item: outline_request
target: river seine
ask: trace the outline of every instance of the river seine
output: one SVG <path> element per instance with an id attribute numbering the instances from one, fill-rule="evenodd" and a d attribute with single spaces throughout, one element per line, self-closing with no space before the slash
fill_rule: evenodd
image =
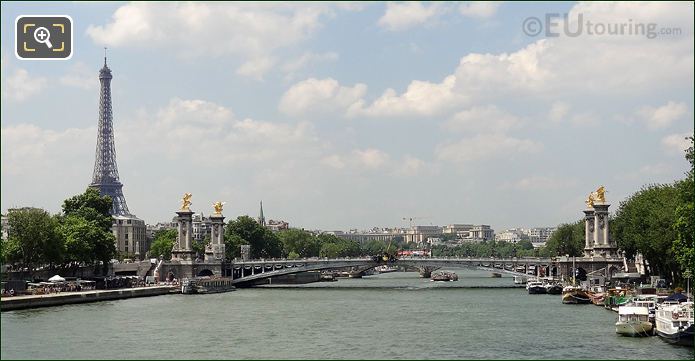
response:
<path id="1" fill-rule="evenodd" d="M 488 272 L 469 270 L 455 270 L 461 278 L 458 282 L 440 283 L 418 278 L 416 273 L 391 273 L 357 279 L 341 279 L 335 282 L 295 286 L 241 289 L 231 293 L 204 295 L 175 295 L 7 312 L 1 314 L 1 358 L 84 359 L 209 359 L 232 358 L 275 359 L 477 359 L 490 358 L 515 359 L 693 359 L 693 349 L 669 345 L 657 337 L 631 338 L 616 335 L 613 328 L 617 314 L 592 305 L 563 305 L 559 295 L 528 295 L 524 288 L 480 288 L 514 284 L 510 277 L 491 278 Z"/>

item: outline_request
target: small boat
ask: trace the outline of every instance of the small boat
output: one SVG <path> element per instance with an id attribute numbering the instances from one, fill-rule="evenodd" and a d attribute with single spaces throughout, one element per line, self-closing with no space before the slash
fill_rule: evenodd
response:
<path id="1" fill-rule="evenodd" d="M 694 320 L 693 302 L 690 301 L 681 303 L 665 301 L 657 308 L 655 317 L 656 325 L 656 333 L 663 340 L 673 344 L 693 347 L 694 331 Z"/>
<path id="2" fill-rule="evenodd" d="M 536 280 L 529 280 L 526 287 L 528 294 L 546 294 L 547 291 L 545 286 L 543 282 Z"/>
<path id="3" fill-rule="evenodd" d="M 438 272 L 440 273 L 433 274 L 431 278 L 431 281 L 445 282 L 452 281 L 458 281 L 458 276 L 456 273 L 452 272 Z"/>
<path id="4" fill-rule="evenodd" d="M 551 294 L 556 295 L 562 294 L 563 289 L 562 285 L 561 285 L 557 283 L 547 283 L 545 286 L 547 294 Z"/>
<path id="5" fill-rule="evenodd" d="M 502 277 L 501 273 L 493 272 L 491 275 L 492 278 L 500 278 Z"/>
<path id="6" fill-rule="evenodd" d="M 653 326 L 649 319 L 649 311 L 647 307 L 641 306 L 623 306 L 619 307 L 618 318 L 617 322 L 615 324 L 617 334 L 628 336 L 648 336 L 652 331 Z"/>
<path id="7" fill-rule="evenodd" d="M 591 302 L 589 295 L 581 287 L 573 286 L 566 286 L 562 292 L 562 304 L 587 304 Z"/>

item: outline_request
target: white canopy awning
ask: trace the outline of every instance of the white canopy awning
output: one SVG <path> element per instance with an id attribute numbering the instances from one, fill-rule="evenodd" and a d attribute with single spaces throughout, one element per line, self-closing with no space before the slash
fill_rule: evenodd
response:
<path id="1" fill-rule="evenodd" d="M 48 279 L 48 281 L 53 282 L 64 282 L 65 280 L 66 279 L 58 275 L 55 275 Z"/>

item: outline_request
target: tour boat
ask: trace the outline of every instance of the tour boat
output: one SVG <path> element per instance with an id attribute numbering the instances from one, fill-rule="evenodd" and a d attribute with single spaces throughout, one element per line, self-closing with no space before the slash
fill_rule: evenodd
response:
<path id="1" fill-rule="evenodd" d="M 544 283 L 538 280 L 529 280 L 527 283 L 526 288 L 528 292 L 528 294 L 544 294 L 547 292 Z"/>
<path id="2" fill-rule="evenodd" d="M 440 273 L 433 274 L 431 278 L 431 281 L 447 282 L 448 281 L 458 281 L 458 276 L 456 273 L 452 272 L 438 272 Z"/>
<path id="3" fill-rule="evenodd" d="M 681 303 L 666 301 L 657 308 L 655 317 L 657 334 L 665 341 L 674 344 L 688 346 L 693 346 L 694 330 L 694 321 L 693 302 L 690 301 Z"/>
<path id="4" fill-rule="evenodd" d="M 618 319 L 615 324 L 616 328 L 616 333 L 627 336 L 648 336 L 652 331 L 653 326 L 649 319 L 649 308 L 642 306 L 620 306 L 618 314 Z"/>
<path id="5" fill-rule="evenodd" d="M 562 303 L 567 304 L 587 304 L 591 302 L 591 300 L 587 293 L 581 287 L 573 286 L 566 286 L 562 292 Z"/>

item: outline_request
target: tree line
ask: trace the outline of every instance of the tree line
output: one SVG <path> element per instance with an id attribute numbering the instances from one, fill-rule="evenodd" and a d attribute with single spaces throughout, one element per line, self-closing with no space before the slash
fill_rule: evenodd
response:
<path id="1" fill-rule="evenodd" d="M 117 254 L 114 235 L 111 231 L 112 219 L 110 212 L 112 201 L 108 196 L 101 197 L 97 189 L 88 188 L 85 192 L 67 199 L 63 203 L 61 213 L 52 215 L 44 209 L 27 207 L 9 210 L 7 214 L 8 222 L 8 238 L 1 242 L 1 254 L 3 263 L 10 263 L 33 272 L 36 267 L 42 266 L 66 268 L 100 263 L 106 266 Z"/>

